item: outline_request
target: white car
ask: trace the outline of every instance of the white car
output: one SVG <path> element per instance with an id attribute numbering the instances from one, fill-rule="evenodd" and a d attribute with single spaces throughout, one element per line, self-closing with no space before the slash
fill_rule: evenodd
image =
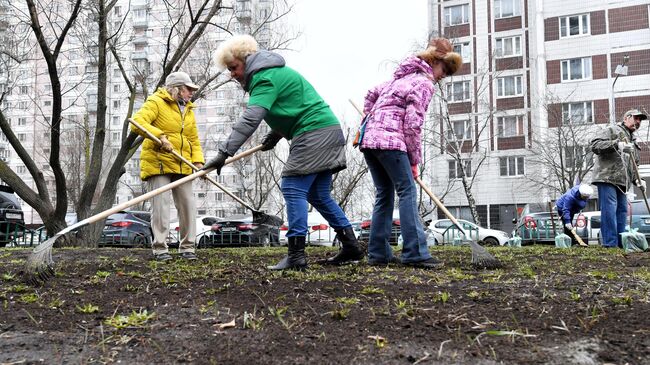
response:
<path id="1" fill-rule="evenodd" d="M 333 228 L 329 226 L 329 224 L 320 214 L 320 213 L 314 210 L 314 211 L 308 213 L 308 221 L 307 219 L 308 228 L 307 245 L 332 246 L 338 245 L 338 238 L 336 238 L 336 233 Z M 286 234 L 288 230 L 287 224 L 283 224 L 280 228 L 280 245 L 286 245 L 287 243 Z"/>
<path id="2" fill-rule="evenodd" d="M 509 234 L 503 231 L 484 228 L 465 220 L 459 219 L 458 221 L 469 234 L 471 239 L 475 241 L 483 241 L 485 245 L 496 246 L 503 246 L 508 242 Z M 455 238 L 459 237 L 464 238 L 460 230 L 448 219 L 441 219 L 439 220 L 435 220 L 430 223 L 429 228 L 434 236 L 436 245 L 443 244 L 453 244 Z"/>
<path id="3" fill-rule="evenodd" d="M 207 232 L 211 231 L 213 225 L 221 218 L 214 216 L 198 216 L 196 219 L 196 238 L 195 242 L 198 243 L 201 237 Z M 172 247 L 177 247 L 179 243 L 179 230 L 180 232 L 179 221 L 170 223 L 169 230 L 169 234 L 167 240 L 168 245 Z"/>

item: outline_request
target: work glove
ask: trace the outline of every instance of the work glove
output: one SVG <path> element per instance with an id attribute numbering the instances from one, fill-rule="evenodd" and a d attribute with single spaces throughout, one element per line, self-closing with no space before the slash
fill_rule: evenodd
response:
<path id="1" fill-rule="evenodd" d="M 567 230 L 572 231 L 574 227 L 573 226 L 571 223 L 565 223 L 564 226 Z"/>
<path id="2" fill-rule="evenodd" d="M 267 151 L 272 149 L 276 146 L 280 139 L 282 139 L 282 136 L 275 132 L 271 131 L 263 138 L 261 142 L 262 146 L 263 146 L 261 150 L 263 151 Z"/>
<path id="3" fill-rule="evenodd" d="M 632 143 L 626 142 L 618 142 L 618 148 L 619 152 L 628 153 L 632 153 L 634 150 L 634 146 Z"/>
<path id="4" fill-rule="evenodd" d="M 224 152 L 223 151 L 219 151 L 219 152 L 215 158 L 209 161 L 205 164 L 201 170 L 216 169 L 218 175 L 220 175 L 221 169 L 224 165 L 226 160 L 229 156 Z"/>
<path id="5" fill-rule="evenodd" d="M 418 166 L 416 165 L 411 165 L 411 171 L 414 179 L 417 179 L 419 176 Z"/>
<path id="6" fill-rule="evenodd" d="M 636 184 L 642 192 L 645 192 L 646 190 L 646 182 L 643 180 L 637 180 Z"/>

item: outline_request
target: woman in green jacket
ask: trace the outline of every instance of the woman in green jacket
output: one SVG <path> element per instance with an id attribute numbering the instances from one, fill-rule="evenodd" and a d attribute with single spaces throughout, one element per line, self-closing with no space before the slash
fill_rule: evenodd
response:
<path id="1" fill-rule="evenodd" d="M 218 156 L 207 163 L 204 169 L 215 168 L 219 174 L 227 157 L 233 155 L 258 127 L 263 119 L 272 130 L 263 140 L 264 150 L 271 150 L 282 137 L 291 140 L 290 152 L 282 173 L 281 190 L 285 200 L 289 228 L 286 236 L 288 241 L 288 255 L 276 265 L 268 267 L 273 270 L 301 270 L 308 267 L 304 250 L 308 228 L 307 223 L 308 203 L 318 210 L 336 232 L 343 246 L 336 256 L 320 262 L 324 264 L 339 265 L 359 261 L 363 256 L 350 222 L 330 194 L 332 174 L 346 168 L 345 151 L 345 139 L 338 119 L 309 82 L 297 72 L 286 66 L 283 58 L 275 53 L 258 49 L 256 41 L 250 35 L 239 35 L 223 42 L 218 48 L 216 62 L 229 70 L 232 78 L 238 81 L 250 96 L 245 110 L 225 143 L 220 146 Z"/>
<path id="2" fill-rule="evenodd" d="M 192 82 L 188 74 L 181 72 L 173 72 L 166 77 L 165 87 L 157 90 L 153 95 L 149 96 L 141 108 L 133 117 L 136 122 L 160 139 L 162 146 L 147 138 L 143 143 L 140 158 L 142 180 L 147 182 L 149 190 L 153 190 L 193 173 L 192 169 L 173 155 L 170 151 L 175 150 L 199 168 L 203 167 L 204 159 L 199 139 L 191 98 L 198 86 Z M 152 198 L 152 214 L 151 223 L 153 234 L 152 248 L 155 259 L 159 261 L 167 261 L 172 259 L 166 243 L 169 228 L 171 195 L 179 214 L 180 240 L 179 253 L 182 258 L 195 260 L 194 245 L 196 234 L 196 206 L 192 190 L 192 183 L 187 183 Z M 146 137 L 142 132 L 132 125 L 131 130 Z"/>

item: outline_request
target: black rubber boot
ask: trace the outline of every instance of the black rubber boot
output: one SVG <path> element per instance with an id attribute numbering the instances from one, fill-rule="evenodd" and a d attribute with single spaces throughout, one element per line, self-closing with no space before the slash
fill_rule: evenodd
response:
<path id="1" fill-rule="evenodd" d="M 307 267 L 307 262 L 305 252 L 305 245 L 306 237 L 304 236 L 288 237 L 288 255 L 283 258 L 279 263 L 273 266 L 266 267 L 271 270 L 305 270 Z"/>
<path id="2" fill-rule="evenodd" d="M 341 248 L 335 256 L 327 259 L 318 261 L 319 264 L 330 265 L 342 265 L 359 262 L 364 256 L 364 251 L 360 248 L 352 226 L 339 230 L 335 230 L 341 243 Z"/>

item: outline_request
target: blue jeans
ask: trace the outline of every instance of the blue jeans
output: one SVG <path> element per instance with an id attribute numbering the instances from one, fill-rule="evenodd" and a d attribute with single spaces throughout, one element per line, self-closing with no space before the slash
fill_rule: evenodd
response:
<path id="1" fill-rule="evenodd" d="M 601 213 L 601 223 L 600 234 L 603 247 L 622 247 L 622 245 L 620 233 L 625 232 L 627 212 L 627 196 L 616 185 L 604 183 L 595 183 L 598 188 L 598 195 Z"/>
<path id="2" fill-rule="evenodd" d="M 332 175 L 331 171 L 327 171 L 313 174 L 283 177 L 281 183 L 281 189 L 286 203 L 286 207 L 288 223 L 288 231 L 285 237 L 304 236 L 308 235 L 308 202 L 322 215 L 333 229 L 338 230 L 350 227 L 350 223 L 342 210 L 332 198 L 330 194 Z"/>
<path id="3" fill-rule="evenodd" d="M 405 152 L 394 150 L 364 150 L 363 152 L 376 189 L 376 197 L 373 211 L 368 251 L 368 259 L 372 262 L 389 262 L 393 255 L 389 242 L 392 226 L 392 214 L 394 207 L 395 191 L 399 198 L 399 208 L 401 231 L 403 239 L 403 246 L 401 261 L 405 263 L 424 261 L 431 258 L 427 245 L 426 238 L 419 216 L 417 205 L 417 192 L 412 174 L 408 157 Z"/>

